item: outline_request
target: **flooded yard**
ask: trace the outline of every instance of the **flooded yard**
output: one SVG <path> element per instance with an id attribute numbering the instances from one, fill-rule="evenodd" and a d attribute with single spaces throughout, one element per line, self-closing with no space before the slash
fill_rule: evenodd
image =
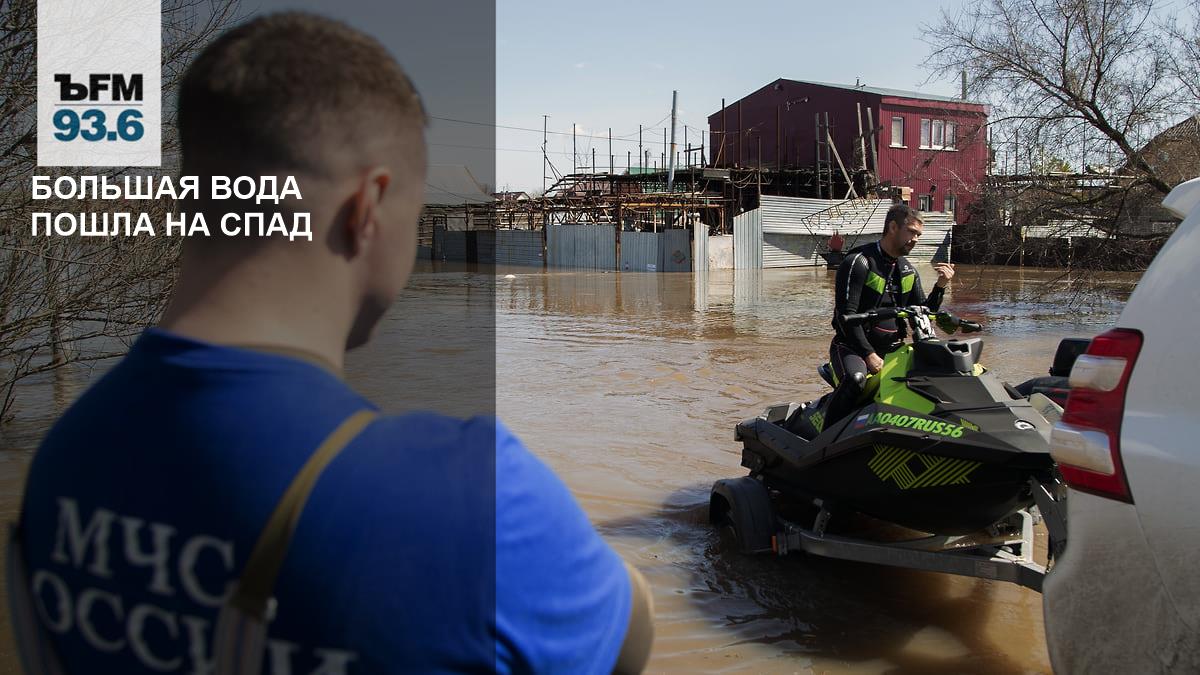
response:
<path id="1" fill-rule="evenodd" d="M 649 672 L 1047 672 L 1040 595 L 999 583 L 810 558 L 749 558 L 719 551 L 718 538 L 705 521 L 709 487 L 715 479 L 743 475 L 733 425 L 773 403 L 814 399 L 827 389 L 814 369 L 827 358 L 834 273 L 821 269 L 661 274 L 567 270 L 454 268 L 424 265 L 412 281 L 409 301 L 399 303 L 373 345 L 347 359 L 347 380 L 390 411 L 422 404 L 420 386 L 399 374 L 413 355 L 413 322 L 428 322 L 447 336 L 455 333 L 454 312 L 495 312 L 494 364 L 480 353 L 474 364 L 455 358 L 470 345 L 424 344 L 422 358 L 440 354 L 464 370 L 438 376 L 484 397 L 462 411 L 487 409 L 493 402 L 487 376 L 472 383 L 468 368 L 495 367 L 494 406 L 503 421 L 563 477 L 599 529 L 654 584 L 658 631 Z M 1114 323 L 1134 278 L 1113 276 L 1111 287 L 1080 304 L 1060 272 L 961 267 L 944 307 L 985 324 L 983 363 L 1012 383 L 1045 373 L 1060 337 L 1096 334 Z M 28 457 L 54 417 L 100 369 L 25 382 L 16 418 L 0 432 L 0 513 L 15 519 Z M 9 640 L 0 645 L 0 672 L 16 672 Z M 412 312 L 412 298 L 450 310 Z M 923 268 L 927 288 L 933 282 L 932 270 Z"/>

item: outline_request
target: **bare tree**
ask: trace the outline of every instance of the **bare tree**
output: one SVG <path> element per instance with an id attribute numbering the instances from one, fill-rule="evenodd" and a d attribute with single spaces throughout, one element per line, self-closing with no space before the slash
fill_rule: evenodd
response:
<path id="1" fill-rule="evenodd" d="M 1178 222 L 1160 207 L 1162 198 L 1179 182 L 1200 172 L 1200 118 L 1193 119 L 1200 103 L 1200 0 L 1184 0 L 1192 11 L 1158 0 L 981 0 L 953 13 L 944 11 L 938 24 L 924 28 L 932 50 L 925 65 L 937 76 L 965 73 L 976 96 L 994 104 L 989 127 L 994 162 L 990 177 L 980 188 L 971 222 L 957 233 L 956 250 L 973 262 L 1061 267 L 1072 289 L 1069 304 L 1085 304 L 1111 289 L 1110 277 L 1100 270 L 1140 270 L 1146 266 Z"/>
<path id="2" fill-rule="evenodd" d="M 932 51 L 925 64 L 935 72 L 948 75 L 966 71 L 973 91 L 995 103 L 994 134 L 999 131 L 1004 140 L 1022 139 L 1030 147 L 1050 147 L 1071 164 L 1110 163 L 1122 166 L 1141 183 L 1164 195 L 1173 188 L 1143 156 L 1140 149 L 1160 131 L 1192 113 L 1199 102 L 1194 81 L 1186 80 L 1188 58 L 1185 50 L 1163 25 L 1164 7 L 1156 0 L 986 0 L 968 4 L 959 14 L 943 13 L 940 23 L 925 28 Z M 1181 36 L 1189 31 L 1178 25 Z M 1194 30 L 1191 45 L 1196 47 Z"/>
<path id="3" fill-rule="evenodd" d="M 31 178 L 34 174 L 71 175 L 81 171 L 40 169 L 36 165 L 36 0 L 0 0 L 0 197 L 0 423 L 8 418 L 16 400 L 18 383 L 31 376 L 80 363 L 105 359 L 123 353 L 129 341 L 158 316 L 171 287 L 178 254 L 178 241 L 160 237 L 106 237 L 66 238 L 32 235 L 31 218 L 33 211 L 64 212 L 99 211 L 147 213 L 159 224 L 175 205 L 167 201 L 139 202 L 32 201 Z M 174 95 L 187 64 L 218 32 L 236 20 L 237 0 L 165 0 L 163 31 L 163 174 L 172 171 L 178 155 L 174 123 Z M 88 168 L 81 173 L 119 177 L 129 170 Z"/>
<path id="4" fill-rule="evenodd" d="M 1184 87 L 1187 95 L 1194 100 L 1200 100 L 1200 1 L 1191 0 L 1190 11 L 1181 13 L 1177 18 L 1170 18 L 1164 21 L 1164 27 L 1169 38 L 1174 43 L 1170 53 L 1170 72 Z"/>

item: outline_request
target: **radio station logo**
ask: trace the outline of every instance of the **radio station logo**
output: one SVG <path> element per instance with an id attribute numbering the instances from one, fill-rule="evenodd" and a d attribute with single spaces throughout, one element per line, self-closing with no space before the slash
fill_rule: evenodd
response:
<path id="1" fill-rule="evenodd" d="M 143 74 L 90 74 L 86 82 L 75 82 L 69 73 L 54 74 L 54 80 L 59 86 L 59 103 L 53 117 L 56 139 L 69 142 L 78 138 L 88 142 L 118 141 L 131 142 L 140 140 L 144 135 L 143 113 L 140 109 L 144 97 Z M 102 103 L 110 108 L 98 107 Z"/>
<path id="2" fill-rule="evenodd" d="M 38 164 L 42 166 L 159 166 L 161 162 L 161 0 L 111 0 L 101 3 L 82 3 L 77 0 L 38 0 Z"/>

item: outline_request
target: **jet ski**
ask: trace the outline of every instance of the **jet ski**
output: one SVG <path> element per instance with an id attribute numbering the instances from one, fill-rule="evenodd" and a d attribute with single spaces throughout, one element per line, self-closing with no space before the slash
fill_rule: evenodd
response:
<path id="1" fill-rule="evenodd" d="M 1030 397 L 1036 393 L 1040 393 L 1056 403 L 1060 408 L 1065 408 L 1069 389 L 1069 375 L 1075 360 L 1087 350 L 1091 343 L 1089 338 L 1065 338 L 1060 341 L 1048 375 L 1036 377 L 1019 384 L 1015 387 L 1023 396 Z"/>
<path id="2" fill-rule="evenodd" d="M 862 388 L 857 409 L 840 420 L 825 420 L 832 392 L 813 402 L 772 405 L 763 414 L 737 424 L 735 438 L 743 444 L 741 465 L 749 470 L 752 483 L 737 479 L 775 500 L 781 498 L 853 511 L 931 535 L 963 535 L 988 529 L 1033 506 L 1038 485 L 1054 485 L 1056 476 L 1048 445 L 1052 425 L 1032 401 L 979 363 L 984 344 L 980 338 L 939 339 L 933 331 L 933 321 L 947 333 L 981 331 L 980 324 L 920 306 L 881 309 L 843 317 L 846 325 L 868 325 L 889 319 L 908 329 L 904 345 L 886 355 L 880 373 L 851 384 Z M 738 496 L 726 493 L 732 481 L 717 481 L 712 503 L 729 503 Z M 772 507 L 757 506 L 756 520 L 773 521 Z M 820 369 L 827 382 L 838 384 L 827 364 Z"/>

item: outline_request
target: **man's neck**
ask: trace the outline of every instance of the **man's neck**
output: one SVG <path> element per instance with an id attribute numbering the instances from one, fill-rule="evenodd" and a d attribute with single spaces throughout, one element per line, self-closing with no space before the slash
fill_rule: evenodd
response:
<path id="1" fill-rule="evenodd" d="M 888 249 L 886 238 L 881 238 L 878 242 L 879 249 L 884 255 L 886 257 L 891 260 L 897 260 L 902 254 L 899 252 L 894 252 Z"/>
<path id="2" fill-rule="evenodd" d="M 340 302 L 333 296 L 334 286 L 309 284 L 302 279 L 273 278 L 266 270 L 255 271 L 251 265 L 227 271 L 219 278 L 215 278 L 186 261 L 171 301 L 158 326 L 175 333 L 210 343 L 234 346 L 250 346 L 261 349 L 275 348 L 306 353 L 340 371 L 343 364 L 348 327 L 353 321 L 348 302 Z"/>

